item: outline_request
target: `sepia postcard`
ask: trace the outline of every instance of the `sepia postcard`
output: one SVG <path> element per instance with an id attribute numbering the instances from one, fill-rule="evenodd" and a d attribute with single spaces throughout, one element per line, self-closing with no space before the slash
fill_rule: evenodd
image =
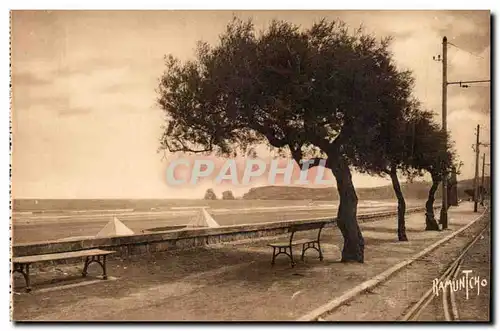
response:
<path id="1" fill-rule="evenodd" d="M 11 321 L 16 322 L 50 321 L 257 322 L 461 322 L 492 323 L 491 159 L 491 12 L 487 10 L 323 10 L 12 10 L 10 14 L 11 132 Z"/>

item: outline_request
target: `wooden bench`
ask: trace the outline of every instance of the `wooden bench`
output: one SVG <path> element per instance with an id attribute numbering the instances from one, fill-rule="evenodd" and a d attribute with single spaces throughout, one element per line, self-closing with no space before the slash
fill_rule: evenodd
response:
<path id="1" fill-rule="evenodd" d="M 285 254 L 290 258 L 291 262 L 291 266 L 294 267 L 296 263 L 295 263 L 293 255 L 292 247 L 298 245 L 302 245 L 302 249 L 301 260 L 303 260 L 306 251 L 311 248 L 317 250 L 319 253 L 319 258 L 321 262 L 323 260 L 323 256 L 321 248 L 320 241 L 321 232 L 325 225 L 329 223 L 329 221 L 314 223 L 306 224 L 295 224 L 290 226 L 288 230 L 290 234 L 289 242 L 283 242 L 271 243 L 267 245 L 273 248 L 273 255 L 271 264 L 274 265 L 276 257 L 281 254 Z M 317 239 L 300 239 L 295 241 L 293 240 L 295 232 L 303 231 L 307 231 L 310 230 L 318 230 Z"/>
<path id="2" fill-rule="evenodd" d="M 49 254 L 15 257 L 11 260 L 14 266 L 12 273 L 17 272 L 21 273 L 24 277 L 26 284 L 26 291 L 31 292 L 30 281 L 30 275 L 29 270 L 31 264 L 40 262 L 85 257 L 85 261 L 82 276 L 86 277 L 89 265 L 95 262 L 101 266 L 103 273 L 103 280 L 107 279 L 106 266 L 106 256 L 116 252 L 112 251 L 109 251 L 97 249 L 91 249 L 85 250 Z"/>

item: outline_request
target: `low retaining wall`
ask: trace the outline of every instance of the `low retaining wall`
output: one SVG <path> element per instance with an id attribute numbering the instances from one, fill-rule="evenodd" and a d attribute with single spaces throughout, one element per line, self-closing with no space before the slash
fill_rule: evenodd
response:
<path id="1" fill-rule="evenodd" d="M 13 256 L 22 256 L 54 253 L 97 248 L 117 251 L 114 256 L 125 257 L 132 255 L 148 254 L 157 252 L 179 250 L 208 245 L 245 239 L 283 235 L 288 233 L 288 228 L 293 224 L 309 224 L 330 221 L 334 227 L 336 218 L 321 218 L 319 219 L 308 219 L 228 226 L 222 226 L 218 228 L 205 228 L 176 230 L 161 232 L 136 235 L 104 238 L 98 238 L 78 240 L 72 239 L 48 242 L 39 242 L 13 245 Z M 382 218 L 396 216 L 396 211 L 358 215 L 358 222 L 364 222 Z M 407 209 L 407 214 L 424 211 L 424 208 Z"/>

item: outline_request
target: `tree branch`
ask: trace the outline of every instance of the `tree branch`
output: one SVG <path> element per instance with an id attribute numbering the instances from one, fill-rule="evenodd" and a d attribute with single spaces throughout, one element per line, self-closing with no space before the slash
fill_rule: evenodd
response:
<path id="1" fill-rule="evenodd" d="M 321 165 L 321 161 L 325 160 L 323 166 L 327 168 L 331 169 L 331 166 L 328 161 L 328 157 L 327 159 L 321 158 L 312 158 L 307 160 L 301 160 L 299 163 L 300 168 L 301 166 L 301 171 L 304 163 L 308 162 L 309 164 L 308 170 L 309 169 L 310 169 Z"/>
<path id="2" fill-rule="evenodd" d="M 303 154 L 300 147 L 294 147 L 290 144 L 288 144 L 288 146 L 292 155 L 292 157 L 299 166 L 302 166 L 302 160 Z"/>
<path id="3" fill-rule="evenodd" d="M 181 141 L 179 137 L 176 136 L 175 139 L 181 146 L 180 148 L 174 148 L 170 146 L 166 138 L 163 142 L 168 150 L 173 153 L 178 152 L 184 152 L 199 153 L 212 152 L 213 150 L 213 142 L 214 138 L 212 137 L 210 138 L 208 147 L 204 149 L 196 150 L 188 147 Z"/>
<path id="4" fill-rule="evenodd" d="M 270 145 L 271 145 L 276 148 L 281 148 L 287 145 L 289 143 L 284 139 L 280 139 L 276 138 L 276 133 L 273 129 L 268 126 L 265 126 L 260 124 L 255 121 L 251 121 L 253 122 L 249 125 L 251 129 L 255 130 L 255 131 L 260 133 L 266 137 Z"/>

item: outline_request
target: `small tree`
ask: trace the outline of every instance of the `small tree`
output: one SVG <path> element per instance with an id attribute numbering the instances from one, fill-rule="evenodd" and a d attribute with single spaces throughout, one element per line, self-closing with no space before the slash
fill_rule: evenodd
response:
<path id="1" fill-rule="evenodd" d="M 433 121 L 433 113 L 429 111 L 421 111 L 413 115 L 412 120 L 412 134 L 408 139 L 412 140 L 411 144 L 412 148 L 410 163 L 413 168 L 413 175 L 423 175 L 424 170 L 431 175 L 432 180 L 432 184 L 429 190 L 428 198 L 426 202 L 426 226 L 425 230 L 439 230 L 438 224 L 434 216 L 434 208 L 435 194 L 444 175 L 450 177 L 453 170 L 457 168 L 456 154 L 453 148 L 453 143 L 450 138 L 449 133 L 445 133 L 441 130 L 440 126 Z"/>
<path id="2" fill-rule="evenodd" d="M 420 112 L 420 104 L 415 100 L 408 102 L 408 95 L 405 95 L 399 103 L 392 103 L 388 108 L 389 115 L 380 124 L 380 129 L 371 153 L 366 153 L 360 156 L 354 154 L 354 164 L 358 170 L 365 173 L 382 176 L 389 175 L 398 203 L 397 225 L 397 232 L 399 241 L 407 241 L 405 222 L 406 202 L 403 194 L 398 176 L 398 170 L 412 179 L 411 170 L 414 165 L 411 158 L 413 140 L 408 138 L 412 133 L 412 129 L 413 125 L 411 119 L 414 114 Z M 410 85 L 414 82 L 408 75 L 404 80 Z"/>
<path id="3" fill-rule="evenodd" d="M 204 200 L 217 200 L 217 197 L 213 189 L 207 189 L 206 194 L 205 192 Z"/>
<path id="4" fill-rule="evenodd" d="M 222 193 L 222 199 L 225 200 L 235 200 L 235 198 L 232 191 L 228 190 Z"/>

